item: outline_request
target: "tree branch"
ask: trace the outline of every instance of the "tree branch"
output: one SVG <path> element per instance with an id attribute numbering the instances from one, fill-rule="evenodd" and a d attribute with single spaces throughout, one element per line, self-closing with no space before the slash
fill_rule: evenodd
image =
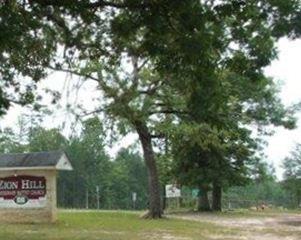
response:
<path id="1" fill-rule="evenodd" d="M 164 133 L 161 133 L 157 134 L 153 134 L 152 133 L 151 138 L 155 139 L 153 138 L 160 139 L 165 138 L 166 137 Z"/>
<path id="2" fill-rule="evenodd" d="M 24 106 L 26 103 L 26 102 L 14 99 L 10 98 L 7 98 L 5 99 L 11 103 L 18 105 Z"/>
<path id="3" fill-rule="evenodd" d="M 99 0 L 95 2 L 85 2 L 77 0 L 64 0 L 66 1 L 58 0 L 31 0 L 28 2 L 32 3 L 34 2 L 39 4 L 42 6 L 59 6 L 72 7 L 77 6 L 80 8 L 85 8 L 87 9 L 92 8 L 96 8 L 111 7 L 121 9 L 128 9 L 126 8 L 133 9 L 143 9 L 148 7 L 152 4 L 148 4 L 144 2 L 140 3 L 130 3 L 120 2 L 118 3 L 113 1 L 109 1 Z"/>
<path id="4" fill-rule="evenodd" d="M 147 90 L 142 90 L 138 92 L 141 94 L 145 94 L 150 96 L 154 95 L 157 91 L 158 88 L 159 90 L 159 87 L 163 85 L 163 82 L 159 80 L 157 81 L 152 84 L 154 86 L 150 86 Z"/>
<path id="5" fill-rule="evenodd" d="M 147 112 L 150 114 L 148 115 L 159 114 L 170 114 L 181 115 L 185 115 L 190 113 L 188 111 L 184 111 L 176 110 L 167 109 L 165 110 L 161 110 L 151 111 Z"/>
<path id="6" fill-rule="evenodd" d="M 141 65 L 137 67 L 139 68 L 137 68 L 139 72 L 148 62 L 148 59 L 146 59 L 140 64 Z"/>
<path id="7" fill-rule="evenodd" d="M 68 73 L 76 75 L 82 77 L 84 77 L 91 80 L 97 81 L 99 84 L 99 79 L 92 76 L 88 74 L 83 74 L 79 72 L 73 70 L 60 68 L 55 67 L 51 66 L 48 66 L 48 68 L 55 71 L 59 71 Z"/>
<path id="8" fill-rule="evenodd" d="M 81 117 L 84 117 L 90 115 L 92 115 L 96 113 L 104 112 L 106 110 L 102 108 L 101 109 L 97 109 L 93 111 L 89 112 L 86 112 L 77 116 Z"/>
<path id="9" fill-rule="evenodd" d="M 142 0 L 141 2 L 143 3 L 138 4 L 128 3 L 130 4 L 122 3 L 117 3 L 110 1 L 99 0 L 99 1 L 92 3 L 86 4 L 86 6 L 90 8 L 107 7 L 112 7 L 122 9 L 126 8 L 137 9 L 143 9 L 150 6 L 150 4 L 145 3 L 144 4 Z"/>
<path id="10" fill-rule="evenodd" d="M 136 90 L 137 86 L 138 86 L 139 76 L 138 62 L 138 58 L 137 56 L 133 56 L 131 57 L 133 69 L 132 77 L 133 75 L 133 83 L 131 87 L 131 89 Z"/>

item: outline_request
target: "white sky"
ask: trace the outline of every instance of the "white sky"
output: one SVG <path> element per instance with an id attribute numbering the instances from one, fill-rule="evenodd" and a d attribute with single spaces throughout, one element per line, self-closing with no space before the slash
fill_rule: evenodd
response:
<path id="1" fill-rule="evenodd" d="M 284 104 L 289 105 L 301 101 L 301 40 L 290 41 L 286 39 L 281 39 L 278 43 L 278 47 L 279 53 L 278 60 L 274 61 L 271 66 L 266 69 L 266 74 L 273 77 L 276 81 L 278 80 L 283 83 L 282 90 L 280 95 L 282 99 Z M 275 128 L 276 133 L 271 137 L 268 138 L 269 144 L 265 151 L 268 157 L 269 161 L 274 163 L 276 168 L 278 178 L 282 178 L 282 169 L 280 168 L 281 162 L 285 156 L 287 156 L 294 146 L 294 144 L 298 142 L 301 143 L 301 115 L 299 112 L 297 115 L 299 120 L 297 124 L 298 125 L 297 129 L 293 130 L 286 130 L 282 128 Z"/>
<path id="2" fill-rule="evenodd" d="M 266 70 L 266 74 L 272 77 L 277 81 L 281 81 L 283 84 L 281 93 L 281 97 L 284 103 L 288 105 L 301 101 L 301 84 L 300 80 L 301 76 L 301 40 L 292 41 L 285 39 L 281 39 L 278 43 L 279 57 Z M 95 83 L 89 82 L 82 87 L 77 98 L 74 94 L 67 97 L 67 90 L 72 88 L 71 84 L 68 84 L 68 76 L 61 73 L 54 73 L 44 81 L 41 82 L 40 88 L 48 87 L 59 91 L 63 90 L 65 94 L 61 104 L 64 107 L 56 110 L 52 107 L 55 111 L 54 115 L 46 118 L 43 125 L 48 128 L 60 126 L 64 122 L 70 122 L 72 119 L 72 115 L 63 110 L 67 102 L 73 103 L 75 102 L 83 104 L 87 109 L 92 109 L 95 105 L 91 99 L 100 95 L 95 91 Z M 267 138 L 269 144 L 265 151 L 269 162 L 273 163 L 276 168 L 277 177 L 282 178 L 281 160 L 286 156 L 293 147 L 296 142 L 301 142 L 301 124 L 298 120 L 298 128 L 294 130 L 286 130 L 282 128 L 275 128 L 275 134 L 271 137 Z M 17 106 L 10 109 L 8 113 L 1 121 L 1 128 L 9 126 L 13 128 L 16 124 L 20 113 L 26 111 Z M 108 147 L 109 154 L 113 156 L 121 146 L 125 147 L 134 142 L 137 138 L 135 134 L 130 134 L 112 147 Z M 301 120 L 301 113 L 297 115 Z M 74 83 L 74 79 L 69 83 Z M 87 93 L 90 96 L 87 98 Z"/>

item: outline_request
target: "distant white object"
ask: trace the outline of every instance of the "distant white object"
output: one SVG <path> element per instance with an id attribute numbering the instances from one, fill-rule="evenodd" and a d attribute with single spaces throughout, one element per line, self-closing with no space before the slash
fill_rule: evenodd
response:
<path id="1" fill-rule="evenodd" d="M 172 184 L 167 185 L 165 186 L 166 192 L 166 197 L 169 198 L 174 198 L 181 197 L 181 190 L 174 185 Z"/>
<path id="2" fill-rule="evenodd" d="M 136 202 L 137 198 L 137 193 L 136 192 L 132 192 L 132 201 L 135 202 Z"/>

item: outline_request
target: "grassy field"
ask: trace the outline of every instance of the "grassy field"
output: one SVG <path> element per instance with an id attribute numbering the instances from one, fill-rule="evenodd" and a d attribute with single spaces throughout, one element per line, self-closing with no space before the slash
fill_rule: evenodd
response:
<path id="1" fill-rule="evenodd" d="M 176 219 L 172 216 L 165 219 L 157 220 L 144 220 L 139 218 L 139 213 L 116 211 L 95 211 L 88 212 L 84 211 L 80 212 L 65 211 L 61 211 L 59 215 L 59 221 L 54 224 L 4 224 L 0 225 L 0 239 L 7 240 L 100 240 L 115 240 L 119 239 L 126 240 L 156 239 L 173 240 L 192 240 L 196 239 L 200 240 L 217 239 L 229 240 L 236 239 L 242 239 L 244 232 L 235 226 L 222 225 L 218 225 L 218 220 L 222 218 L 228 218 L 233 220 L 234 213 L 230 214 L 214 215 L 209 215 L 209 219 L 214 219 L 211 221 L 207 221 L 208 216 L 197 215 L 201 219 L 196 221 L 187 219 Z M 276 238 L 266 238 L 269 239 L 278 239 Z M 243 214 L 245 218 L 248 215 Z"/>
<path id="2" fill-rule="evenodd" d="M 229 234 L 229 229 L 225 228 L 216 228 L 213 224 L 207 223 L 201 224 L 197 222 L 173 219 L 149 220 L 144 220 L 139 218 L 139 214 L 127 212 L 105 212 L 61 212 L 59 215 L 59 221 L 54 224 L 6 224 L 0 226 L 0 239 L 11 240 L 88 240 L 92 239 L 107 240 L 114 240 L 121 239 L 125 240 L 156 239 L 208 239 L 207 237 L 212 234 L 225 235 Z"/>

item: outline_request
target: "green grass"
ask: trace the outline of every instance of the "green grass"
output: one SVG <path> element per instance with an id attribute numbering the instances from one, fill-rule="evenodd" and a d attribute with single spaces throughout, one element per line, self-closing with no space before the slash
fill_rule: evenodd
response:
<path id="1" fill-rule="evenodd" d="M 263 219 L 263 217 L 278 217 L 284 214 L 292 214 L 292 216 L 300 211 L 280 211 L 270 210 L 261 212 L 244 210 L 238 210 L 229 212 L 196 214 L 200 219 L 197 221 L 182 220 L 174 218 L 166 218 L 158 220 L 147 220 L 139 218 L 140 212 L 114 211 L 60 211 L 59 216 L 59 220 L 54 224 L 0 224 L 0 240 L 93 240 L 157 240 L 201 240 L 217 239 L 228 240 L 235 240 L 247 237 L 253 237 L 253 231 L 261 235 L 268 234 L 286 237 L 293 235 L 300 236 L 301 230 L 299 227 L 290 227 L 284 224 L 282 227 L 268 226 L 262 229 L 250 227 L 240 227 L 220 224 L 220 220 L 228 219 L 231 223 L 236 217 L 238 222 L 246 218 L 259 219 Z M 208 217 L 211 221 L 202 222 Z M 194 212 L 189 214 L 193 216 Z"/>
<path id="2" fill-rule="evenodd" d="M 193 211 L 166 211 L 167 214 L 174 215 L 179 215 L 189 213 L 189 214 L 204 215 L 214 216 L 222 218 L 260 218 L 271 217 L 280 216 L 284 214 L 301 214 L 301 209 L 296 209 L 292 210 L 288 209 L 265 209 L 264 211 L 260 210 L 259 211 L 246 209 L 236 209 L 234 210 L 224 210 L 221 212 L 205 212 L 201 213 Z"/>
<path id="3" fill-rule="evenodd" d="M 241 209 L 235 209 L 235 211 L 226 211 L 219 213 L 214 213 L 221 216 L 230 217 L 237 217 L 242 218 L 240 217 L 247 218 L 254 218 L 269 217 L 273 217 L 285 214 L 301 214 L 301 210 L 299 209 L 290 210 L 288 209 L 268 209 L 256 211 L 257 210 Z"/>
<path id="4" fill-rule="evenodd" d="M 149 220 L 140 219 L 138 213 L 124 212 L 94 211 L 96 212 L 60 212 L 58 222 L 54 224 L 0 224 L 0 239 L 11 240 L 100 240 L 115 240 L 120 239 L 124 240 L 157 239 L 204 239 L 202 240 L 211 239 L 211 236 L 225 236 L 221 239 L 233 239 L 233 231 L 227 228 L 217 227 L 213 224 L 171 219 Z"/>

